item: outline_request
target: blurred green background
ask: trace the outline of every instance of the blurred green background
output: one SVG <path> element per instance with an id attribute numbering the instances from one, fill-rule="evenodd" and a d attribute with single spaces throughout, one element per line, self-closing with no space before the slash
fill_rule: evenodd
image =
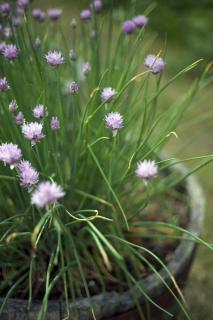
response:
<path id="1" fill-rule="evenodd" d="M 151 14 L 148 29 L 149 32 L 158 34 L 153 53 L 164 48 L 166 43 L 167 50 L 166 59 L 167 64 L 164 76 L 165 78 L 176 72 L 188 64 L 198 59 L 203 58 L 205 62 L 196 70 L 197 76 L 206 64 L 211 61 L 213 57 L 213 0 L 157 0 L 155 9 Z M 213 253 L 209 251 L 204 247 L 200 247 L 197 254 L 190 277 L 190 281 L 186 290 L 186 299 L 189 305 L 191 316 L 193 320 L 213 320 Z M 210 115 L 207 121 L 193 126 L 185 132 L 179 132 L 179 138 L 175 145 L 173 144 L 169 147 L 171 151 L 175 151 L 175 148 L 184 143 L 186 138 L 195 138 L 191 145 L 184 151 L 184 155 L 196 155 L 213 153 L 213 117 Z M 69 22 L 74 17 L 78 17 L 80 9 L 89 7 L 90 1 L 84 0 L 34 0 L 34 7 L 40 7 L 47 8 L 56 6 L 64 9 L 62 24 L 67 35 L 71 32 Z M 198 176 L 203 186 L 206 198 L 206 213 L 203 237 L 208 241 L 213 243 L 213 218 L 212 214 L 213 202 L 213 185 L 212 176 L 213 164 L 199 172 Z M 138 0 L 133 1 L 127 0 L 104 0 L 106 12 L 109 7 L 113 5 L 115 16 L 118 20 L 122 17 L 130 18 L 134 7 L 138 14 L 143 14 L 143 11 L 153 2 L 149 0 Z M 164 96 L 161 102 L 163 104 L 168 104 L 178 98 L 196 75 L 194 72 L 182 79 L 170 88 Z M 213 108 L 213 85 L 205 91 L 208 96 L 200 107 L 201 115 Z M 179 320 L 183 320 L 182 315 Z"/>

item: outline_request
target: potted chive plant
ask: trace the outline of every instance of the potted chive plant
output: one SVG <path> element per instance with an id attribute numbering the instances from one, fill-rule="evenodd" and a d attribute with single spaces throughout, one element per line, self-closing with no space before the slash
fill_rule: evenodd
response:
<path id="1" fill-rule="evenodd" d="M 202 75 L 191 84 L 184 95 L 169 105 L 162 106 L 159 101 L 171 84 L 197 66 L 201 61 L 193 62 L 168 79 L 164 77 L 166 62 L 164 55 L 151 49 L 151 35 L 147 33 L 152 6 L 141 15 L 133 15 L 124 21 L 113 21 L 113 12 L 102 14 L 104 9 L 101 1 L 95 1 L 76 18 L 71 21 L 68 38 L 63 34 L 61 9 L 55 8 L 45 12 L 25 0 L 20 0 L 1 4 L 0 85 L 1 116 L 0 123 L 0 319 L 37 319 L 167 319 L 181 309 L 186 319 L 190 317 L 181 289 L 186 281 L 197 243 L 201 243 L 211 249 L 211 245 L 200 238 L 203 215 L 203 197 L 199 185 L 191 174 L 213 160 L 212 155 L 194 156 L 179 160 L 162 152 L 167 142 L 172 139 L 175 143 L 179 125 L 192 115 L 194 96 L 212 81 L 210 66 L 206 67 Z M 182 164 L 190 160 L 195 160 L 194 166 L 187 170 Z"/>

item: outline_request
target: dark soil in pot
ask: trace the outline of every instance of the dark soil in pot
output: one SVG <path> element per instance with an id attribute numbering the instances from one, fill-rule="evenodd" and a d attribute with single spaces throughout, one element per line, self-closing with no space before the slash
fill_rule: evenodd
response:
<path id="1" fill-rule="evenodd" d="M 93 295 L 92 302 L 97 319 L 123 320 L 140 319 L 135 307 L 130 290 L 125 290 L 120 293 L 117 292 L 116 285 L 110 287 L 109 293 Z M 181 288 L 185 285 L 195 251 L 196 246 L 194 242 L 186 240 L 183 239 L 179 242 L 164 242 L 164 246 L 159 246 L 157 250 L 154 248 L 155 243 L 149 239 L 145 240 L 148 247 L 164 258 L 168 268 L 174 276 L 178 284 Z M 201 230 L 203 217 L 203 199 L 201 190 L 194 177 L 191 177 L 186 179 L 185 188 L 189 206 L 188 219 L 180 218 L 179 225 L 196 235 L 199 235 Z M 143 275 L 141 276 L 144 290 L 155 302 L 170 312 L 176 314 L 178 310 L 176 303 L 168 291 L 154 274 L 147 273 L 146 268 Z M 39 301 L 33 303 L 32 307 L 28 311 L 28 300 L 20 299 L 16 297 L 7 301 L 1 320 L 18 319 L 36 320 L 38 316 L 40 305 Z M 49 301 L 48 311 L 45 319 L 54 320 L 64 319 L 66 310 L 65 303 L 60 300 L 55 299 Z M 149 305 L 148 307 L 140 291 L 135 286 L 134 294 L 141 302 L 142 307 L 146 320 L 150 314 L 150 319 L 155 320 L 167 319 L 164 313 L 160 314 L 159 310 Z M 78 320 L 88 320 L 93 319 L 91 313 L 89 301 L 86 298 L 77 300 L 78 315 Z M 165 270 L 161 270 L 160 274 L 172 288 L 171 280 Z M 130 231 L 126 238 L 135 236 L 134 243 L 142 241 L 134 235 L 134 230 Z M 72 317 L 75 308 L 72 302 L 70 304 L 70 319 L 76 319 Z M 179 210 L 182 205 L 176 203 L 176 209 Z M 179 170 L 183 173 L 185 169 L 179 166 Z M 4 300 L 0 298 L 0 304 Z M 159 270 L 161 266 L 156 266 Z M 156 220 L 160 221 L 159 216 Z M 155 219 L 155 214 L 152 218 Z"/>

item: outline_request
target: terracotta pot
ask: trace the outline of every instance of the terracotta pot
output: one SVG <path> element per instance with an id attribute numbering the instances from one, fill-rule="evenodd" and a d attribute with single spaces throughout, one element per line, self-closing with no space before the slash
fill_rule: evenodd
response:
<path id="1" fill-rule="evenodd" d="M 111 292 L 97 295 L 92 297 L 92 302 L 97 320 L 139 320 L 140 318 L 135 309 L 131 293 L 127 291 L 120 294 L 116 292 Z M 192 241 L 184 240 L 184 236 L 171 256 L 167 265 L 168 269 L 171 271 L 180 287 L 184 287 L 192 262 L 196 248 L 196 244 Z M 198 236 L 200 235 L 204 214 L 204 204 L 202 191 L 194 176 L 190 176 L 185 182 L 189 201 L 190 212 L 187 230 Z M 153 274 L 141 280 L 145 291 L 155 302 L 174 314 L 177 314 L 178 310 L 176 303 L 167 290 L 156 276 Z M 28 310 L 27 301 L 16 299 L 8 299 L 0 320 L 37 320 L 40 307 L 40 302 L 34 302 L 30 310 Z M 72 318 L 73 311 L 76 307 L 70 301 L 70 319 L 75 320 L 88 320 L 93 319 L 90 308 L 89 300 L 85 298 L 77 300 L 77 307 L 79 315 L 77 319 Z M 65 318 L 65 303 L 60 301 L 49 301 L 47 314 L 44 320 L 61 320 Z M 158 320 L 167 319 L 165 315 L 160 313 L 159 310 L 150 306 L 151 320 Z M 141 302 L 145 315 L 147 309 L 145 299 L 138 290 L 134 288 L 135 294 Z M 161 269 L 160 273 L 171 287 L 171 281 L 165 271 Z M 182 173 L 186 173 L 186 169 L 181 165 L 176 168 Z M 3 300 L 4 299 L 0 299 L 0 306 Z"/>

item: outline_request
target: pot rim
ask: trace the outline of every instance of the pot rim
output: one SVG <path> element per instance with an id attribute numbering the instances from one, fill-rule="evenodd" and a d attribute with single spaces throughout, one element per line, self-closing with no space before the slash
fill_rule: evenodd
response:
<path id="1" fill-rule="evenodd" d="M 134 303 L 132 297 L 132 293 L 134 289 L 134 294 L 142 303 L 145 301 L 144 297 L 135 285 L 132 290 L 125 291 L 120 293 L 113 291 L 92 296 L 90 302 L 88 298 L 77 299 L 75 304 L 70 301 L 70 313 L 73 314 L 77 308 L 78 312 L 78 320 L 86 320 L 93 319 L 91 311 L 91 302 L 96 318 L 99 319 L 105 318 L 133 309 L 134 307 Z M 205 202 L 202 190 L 195 176 L 193 175 L 186 178 L 185 181 L 186 192 L 189 197 L 189 221 L 186 230 L 192 233 L 196 236 L 200 235 L 202 229 L 204 217 L 204 206 Z M 168 259 L 167 267 L 175 278 L 180 274 L 182 269 L 188 264 L 196 247 L 196 243 L 188 240 L 184 240 L 185 235 L 183 235 L 182 239 L 172 255 Z M 28 301 L 26 300 L 9 298 L 6 304 L 2 316 L 3 316 L 2 320 L 7 319 L 7 315 L 14 315 L 14 318 L 19 313 L 22 319 L 30 320 L 37 319 L 40 308 L 40 301 L 33 302 L 29 311 L 28 306 Z M 151 296 L 152 298 L 160 295 L 165 289 L 164 285 L 155 274 L 151 274 L 138 282 L 143 284 L 147 295 Z M 50 300 L 48 303 L 48 309 L 46 319 L 53 320 L 63 319 L 66 308 L 64 301 Z M 180 164 L 174 166 L 175 169 L 183 175 L 187 174 L 187 170 L 184 165 Z M 171 279 L 165 270 L 161 269 L 159 272 L 166 282 L 171 284 Z M 0 305 L 3 301 L 3 298 L 0 298 Z"/>

